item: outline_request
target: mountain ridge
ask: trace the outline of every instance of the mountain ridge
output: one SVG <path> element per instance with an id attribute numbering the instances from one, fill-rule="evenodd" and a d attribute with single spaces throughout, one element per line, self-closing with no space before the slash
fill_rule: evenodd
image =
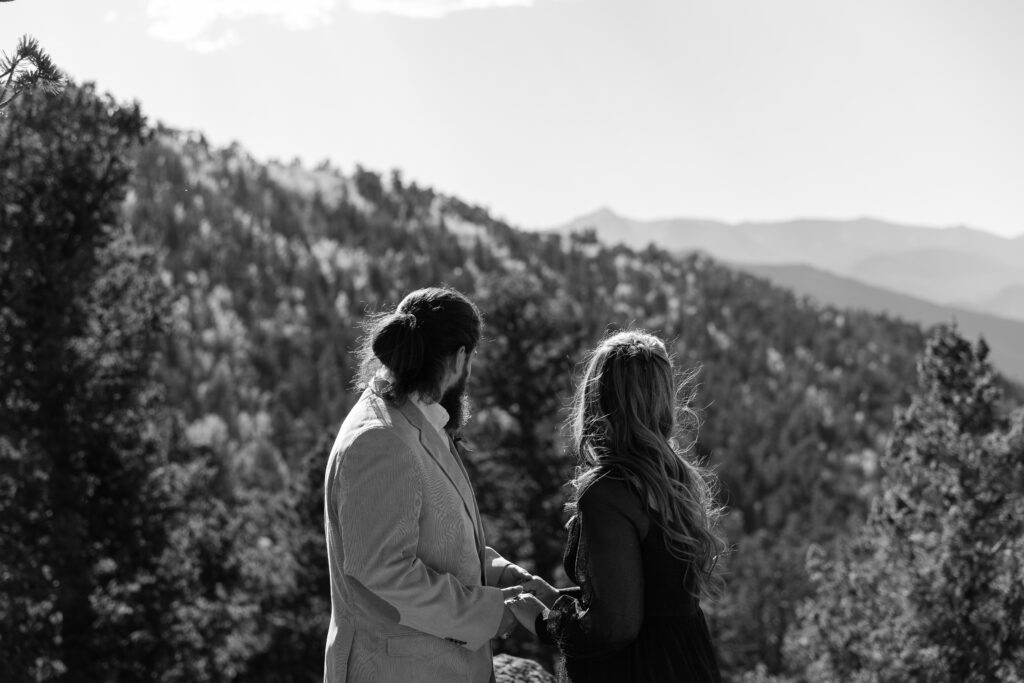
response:
<path id="1" fill-rule="evenodd" d="M 661 216 L 643 219 L 633 217 L 619 212 L 609 205 L 603 205 L 592 211 L 581 214 L 564 222 L 545 227 L 537 228 L 537 232 L 550 232 L 563 231 L 568 228 L 583 228 L 594 222 L 600 222 L 604 219 L 612 219 L 631 225 L 642 225 L 676 223 L 692 223 L 725 228 L 769 227 L 796 224 L 828 224 L 841 225 L 854 224 L 884 227 L 893 227 L 931 233 L 961 233 L 979 237 L 1012 242 L 1024 242 L 1024 232 L 1014 236 L 1003 236 L 987 230 L 961 224 L 942 226 L 927 225 L 891 220 L 865 214 L 846 218 L 834 218 L 819 216 L 800 216 L 788 219 L 766 220 L 749 220 L 729 221 L 710 217 L 692 216 Z"/>
<path id="2" fill-rule="evenodd" d="M 956 305 L 985 313 L 1022 319 L 1013 304 L 999 294 L 1024 285 L 1024 236 L 1008 238 L 965 226 L 934 228 L 890 222 L 875 218 L 833 219 L 804 218 L 787 221 L 730 223 L 708 219 L 672 218 L 642 221 L 622 216 L 606 206 L 596 211 L 576 218 L 550 231 L 563 234 L 592 228 L 601 240 L 639 248 L 651 243 L 674 252 L 701 251 L 729 263 L 780 265 L 802 263 L 839 275 L 943 305 Z M 947 265 L 940 268 L 933 262 L 941 254 Z M 886 262 L 895 262 L 899 266 L 885 266 Z"/>
<path id="3" fill-rule="evenodd" d="M 937 325 L 955 323 L 964 335 L 971 338 L 984 336 L 990 347 L 993 363 L 1009 376 L 1019 382 L 1024 382 L 1024 346 L 1018 342 L 1024 338 L 1024 322 L 952 306 L 941 305 L 908 295 L 867 284 L 851 278 L 846 278 L 803 264 L 775 265 L 730 264 L 735 268 L 766 279 L 821 304 L 893 316 L 928 328 Z"/>

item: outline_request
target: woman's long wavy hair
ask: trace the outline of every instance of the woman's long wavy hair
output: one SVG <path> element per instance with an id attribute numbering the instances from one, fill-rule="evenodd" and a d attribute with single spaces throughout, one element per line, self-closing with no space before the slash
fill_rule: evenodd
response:
<path id="1" fill-rule="evenodd" d="M 697 598 L 718 594 L 722 579 L 714 572 L 718 560 L 726 551 L 726 545 L 715 529 L 722 510 L 716 503 L 716 481 L 712 473 L 688 459 L 689 446 L 681 449 L 676 435 L 682 422 L 696 431 L 697 417 L 690 405 L 694 397 L 695 370 L 678 381 L 664 342 L 643 330 L 628 330 L 606 337 L 584 362 L 585 369 L 576 389 L 568 425 L 570 447 L 579 462 L 572 484 L 574 490 L 566 509 L 575 515 L 579 499 L 592 484 L 605 475 L 621 476 L 632 484 L 651 511 L 653 520 L 661 528 L 670 554 L 688 564 L 684 581 L 688 591 Z"/>

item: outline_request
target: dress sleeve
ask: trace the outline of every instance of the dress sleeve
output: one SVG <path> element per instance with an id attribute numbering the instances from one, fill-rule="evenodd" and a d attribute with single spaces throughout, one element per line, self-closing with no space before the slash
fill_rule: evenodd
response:
<path id="1" fill-rule="evenodd" d="M 579 500 L 580 546 L 576 562 L 576 573 L 581 585 L 581 598 L 566 593 L 559 596 L 543 623 L 537 623 L 541 640 L 555 643 L 564 654 L 577 658 L 603 656 L 625 647 L 638 636 L 643 620 L 644 589 L 641 542 L 647 531 L 647 523 L 636 495 L 624 482 L 605 478 L 590 487 Z"/>

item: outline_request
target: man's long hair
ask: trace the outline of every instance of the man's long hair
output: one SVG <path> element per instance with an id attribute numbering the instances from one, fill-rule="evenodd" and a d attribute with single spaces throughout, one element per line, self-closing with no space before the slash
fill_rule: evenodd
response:
<path id="1" fill-rule="evenodd" d="M 414 392 L 429 401 L 441 401 L 442 383 L 452 357 L 462 347 L 468 354 L 473 352 L 480 340 L 482 328 L 482 318 L 478 309 L 466 296 L 451 288 L 430 287 L 410 292 L 392 312 L 383 312 L 368 316 L 363 323 L 364 332 L 357 354 L 360 363 L 355 385 L 361 390 L 371 384 L 382 365 L 390 372 L 390 383 L 380 392 L 387 401 L 400 405 Z"/>
<path id="2" fill-rule="evenodd" d="M 697 418 L 690 406 L 694 394 L 692 373 L 679 383 L 663 341 L 641 330 L 628 330 L 605 338 L 584 362 L 585 370 L 577 386 L 567 427 L 570 434 L 570 447 L 578 461 L 571 499 L 566 508 L 575 515 L 579 500 L 590 486 L 604 475 L 622 477 L 632 484 L 662 531 L 670 554 L 689 564 L 684 579 L 688 591 L 697 598 L 718 592 L 722 580 L 713 572 L 718 560 L 726 551 L 726 544 L 715 530 L 722 510 L 715 502 L 715 480 L 711 473 L 690 460 L 686 449 L 679 448 L 676 433 L 681 420 L 696 428 Z"/>

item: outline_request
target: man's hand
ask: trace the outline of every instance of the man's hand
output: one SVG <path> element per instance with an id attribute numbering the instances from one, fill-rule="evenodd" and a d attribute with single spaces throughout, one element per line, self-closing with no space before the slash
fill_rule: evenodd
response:
<path id="1" fill-rule="evenodd" d="M 532 578 L 531 574 L 521 567 L 513 563 L 508 563 L 503 569 L 499 577 L 498 586 L 503 587 L 507 585 L 520 585 Z"/>
<path id="2" fill-rule="evenodd" d="M 522 584 L 523 592 L 531 594 L 537 597 L 546 608 L 551 608 L 559 595 L 558 591 L 543 579 L 538 576 L 532 576 Z"/>
<path id="3" fill-rule="evenodd" d="M 519 595 L 524 592 L 523 585 L 516 585 L 508 587 L 501 589 L 503 600 L 507 601 L 518 596 Z"/>
<path id="4" fill-rule="evenodd" d="M 502 618 L 497 631 L 494 637 L 499 638 L 507 638 L 514 629 L 517 623 L 516 616 L 510 607 L 510 603 L 517 598 L 522 592 L 522 586 L 517 585 L 501 589 L 504 602 L 504 609 Z"/>

